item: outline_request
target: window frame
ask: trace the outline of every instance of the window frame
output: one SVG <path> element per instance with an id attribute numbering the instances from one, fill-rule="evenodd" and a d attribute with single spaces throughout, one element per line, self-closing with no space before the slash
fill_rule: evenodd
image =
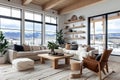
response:
<path id="1" fill-rule="evenodd" d="M 35 23 L 37 23 L 41 24 L 41 29 L 40 34 L 41 32 L 41 38 L 40 36 L 41 41 L 40 45 L 42 45 L 42 38 L 43 40 L 42 35 L 42 31 L 43 23 L 42 18 L 43 20 L 43 15 L 42 14 L 37 12 L 31 11 L 25 10 L 27 11 L 24 11 L 24 15 L 25 13 L 25 12 L 29 12 L 33 13 L 33 20 L 29 19 L 24 19 L 24 23 L 27 22 L 28 22 L 32 23 L 33 27 L 33 30 L 25 30 L 25 25 L 24 28 L 24 35 L 25 33 L 25 31 L 33 31 L 33 37 L 32 35 L 33 40 L 32 44 L 33 42 L 32 46 L 33 45 L 35 44 L 34 40 L 35 42 L 34 36 L 34 32 L 40 32 L 35 30 L 34 31 Z M 40 21 L 34 20 L 34 16 L 35 18 L 34 14 L 41 14 L 41 20 Z M 24 37 L 24 43 L 25 41 L 25 36 Z M 24 16 L 24 18 L 25 18 L 25 17 Z M 30 43 L 30 45 L 31 45 L 31 44 Z"/>
<path id="2" fill-rule="evenodd" d="M 105 42 L 105 49 L 108 49 L 108 33 L 109 35 L 108 28 L 109 28 L 108 23 L 109 19 L 109 15 L 117 13 L 120 13 L 120 9 L 119 11 L 116 11 L 102 14 L 89 17 L 88 18 L 88 32 L 87 37 L 88 35 L 88 41 L 87 39 L 88 43 L 86 44 L 91 45 L 91 41 L 89 40 L 91 40 L 90 36 L 91 32 L 90 33 L 91 29 L 91 25 L 90 27 L 91 19 L 93 18 L 101 16 L 106 16 L 104 17 L 105 19 L 105 29 L 106 27 L 105 32 L 105 39 L 106 37 Z M 115 54 L 110 54 L 113 55 Z M 118 56 L 118 55 L 117 54 L 117 56 Z"/>
<path id="3" fill-rule="evenodd" d="M 19 37 L 20 41 L 17 42 L 21 42 L 19 44 L 23 43 L 22 42 L 21 40 L 22 36 L 21 38 L 22 35 L 21 30 L 22 32 L 22 27 L 19 28 L 21 29 L 12 29 L 8 28 L 10 29 L 5 28 L 1 28 L 1 20 L 2 18 L 5 19 L 13 20 L 20 21 L 20 25 L 19 26 L 23 25 L 22 24 L 22 15 L 21 17 L 22 13 L 22 9 L 17 8 L 15 7 L 3 5 L 0 4 L 0 7 L 9 8 L 10 8 L 10 16 L 0 14 L 0 30 L 15 30 L 20 32 L 20 39 Z M 12 15 L 12 11 L 13 9 L 17 9 L 20 10 L 20 17 L 13 17 Z M 11 40 L 10 43 L 11 44 L 12 44 Z"/>
<path id="4" fill-rule="evenodd" d="M 57 27 L 58 27 L 58 24 L 57 24 L 57 19 L 59 19 L 56 16 L 45 15 L 45 17 L 48 16 L 50 17 L 50 22 L 47 22 L 45 21 L 45 25 L 51 25 L 51 26 L 56 26 L 56 32 L 57 32 Z M 56 18 L 56 23 L 51 23 L 51 18 Z M 46 44 L 46 36 L 44 36 L 45 38 L 44 44 Z M 44 26 L 45 27 L 45 33 L 44 34 L 46 35 L 46 26 Z M 55 41 L 56 41 L 56 38 Z M 46 19 L 46 18 L 45 18 Z"/>

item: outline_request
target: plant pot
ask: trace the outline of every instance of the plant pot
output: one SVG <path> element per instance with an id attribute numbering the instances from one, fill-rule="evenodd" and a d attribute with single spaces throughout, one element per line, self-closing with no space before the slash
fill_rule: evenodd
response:
<path id="1" fill-rule="evenodd" d="M 7 59 L 6 55 L 2 55 L 4 56 L 0 56 L 0 64 L 4 64 L 5 63 Z"/>
<path id="2" fill-rule="evenodd" d="M 62 49 L 55 49 L 53 50 L 57 53 L 62 53 L 63 52 Z"/>

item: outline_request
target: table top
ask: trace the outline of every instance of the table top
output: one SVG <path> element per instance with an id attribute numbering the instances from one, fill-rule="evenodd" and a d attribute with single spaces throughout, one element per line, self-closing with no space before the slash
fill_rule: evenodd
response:
<path id="1" fill-rule="evenodd" d="M 69 54 L 64 54 L 64 56 L 55 56 L 57 55 L 53 56 L 55 55 L 43 54 L 38 54 L 39 57 L 41 57 L 53 60 L 56 59 L 60 59 L 73 57 L 73 55 Z"/>

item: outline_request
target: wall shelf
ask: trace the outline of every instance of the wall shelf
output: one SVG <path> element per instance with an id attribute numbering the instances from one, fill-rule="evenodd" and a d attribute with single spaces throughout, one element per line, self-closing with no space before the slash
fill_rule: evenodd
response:
<path id="1" fill-rule="evenodd" d="M 86 21 L 84 20 L 75 20 L 73 21 L 67 21 L 63 24 L 68 24 L 77 22 Z"/>
<path id="2" fill-rule="evenodd" d="M 84 38 L 86 37 L 83 37 L 79 38 L 66 38 L 64 39 L 71 40 L 80 40 L 78 39 L 83 40 L 86 39 Z"/>
<path id="3" fill-rule="evenodd" d="M 66 26 L 64 28 L 65 32 L 64 30 L 65 38 L 66 39 L 64 40 L 69 41 L 72 40 L 70 41 L 75 40 L 82 40 L 86 39 L 85 36 L 86 31 L 84 30 L 85 28 L 84 22 L 82 22 L 86 20 L 84 19 L 81 19 L 77 20 L 72 20 L 64 22 L 65 25 L 66 23 Z"/>
<path id="4" fill-rule="evenodd" d="M 69 29 L 81 28 L 84 28 L 85 26 L 86 25 L 82 25 L 80 26 L 76 26 L 68 28 Z"/>
<path id="5" fill-rule="evenodd" d="M 75 32 L 67 32 L 64 34 L 81 34 L 86 32 L 84 31 L 79 31 Z"/>

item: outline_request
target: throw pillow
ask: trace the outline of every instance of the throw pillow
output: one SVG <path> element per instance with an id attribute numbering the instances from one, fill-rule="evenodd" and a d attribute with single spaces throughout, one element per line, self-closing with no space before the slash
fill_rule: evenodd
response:
<path id="1" fill-rule="evenodd" d="M 78 45 L 76 44 L 72 44 L 70 47 L 71 50 L 78 50 Z"/>
<path id="2" fill-rule="evenodd" d="M 33 51 L 41 50 L 40 49 L 40 47 L 38 46 L 34 46 L 32 47 Z"/>
<path id="3" fill-rule="evenodd" d="M 30 51 L 30 46 L 28 45 L 23 44 L 23 47 L 24 51 Z"/>
<path id="4" fill-rule="evenodd" d="M 48 48 L 45 46 L 40 46 L 41 51 L 42 50 L 46 50 Z"/>
<path id="5" fill-rule="evenodd" d="M 89 52 L 90 51 L 95 49 L 93 48 L 92 47 L 88 45 L 87 48 L 87 52 Z"/>
<path id="6" fill-rule="evenodd" d="M 98 61 L 99 61 L 102 55 L 103 54 L 98 54 L 95 59 Z"/>
<path id="7" fill-rule="evenodd" d="M 17 51 L 24 51 L 23 47 L 24 46 L 15 44 L 14 46 L 14 50 Z"/>

